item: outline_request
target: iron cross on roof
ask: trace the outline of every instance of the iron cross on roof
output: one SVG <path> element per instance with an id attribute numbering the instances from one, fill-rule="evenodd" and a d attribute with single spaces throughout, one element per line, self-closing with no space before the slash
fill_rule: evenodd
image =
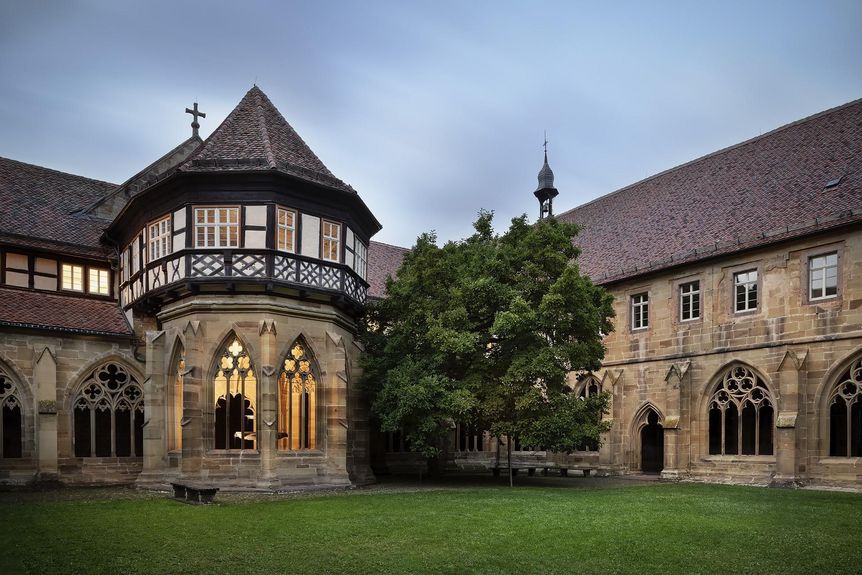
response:
<path id="1" fill-rule="evenodd" d="M 200 126 L 198 122 L 198 117 L 206 118 L 206 114 L 198 110 L 198 104 L 196 101 L 193 105 L 193 109 L 186 108 L 185 112 L 189 114 L 193 115 L 193 121 L 191 125 L 193 129 L 193 137 L 198 136 L 198 130 Z"/>

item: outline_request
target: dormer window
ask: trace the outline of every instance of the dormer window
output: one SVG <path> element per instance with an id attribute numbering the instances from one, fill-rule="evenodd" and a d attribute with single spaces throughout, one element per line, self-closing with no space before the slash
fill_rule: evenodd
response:
<path id="1" fill-rule="evenodd" d="M 89 268 L 89 280 L 88 289 L 90 294 L 105 295 L 110 295 L 110 273 L 108 269 L 93 268 Z"/>
<path id="2" fill-rule="evenodd" d="M 277 249 L 288 252 L 295 253 L 296 249 L 296 212 L 282 208 L 278 208 L 277 213 Z"/>
<path id="3" fill-rule="evenodd" d="M 322 259 L 334 262 L 340 262 L 340 224 L 324 220 L 322 223 Z"/>
<path id="4" fill-rule="evenodd" d="M 83 292 L 84 290 L 83 282 L 84 272 L 84 267 L 79 265 L 67 264 L 62 264 L 62 289 L 67 290 Z"/>
<path id="5" fill-rule="evenodd" d="M 170 215 L 148 226 L 149 257 L 149 261 L 154 261 L 166 256 L 171 251 L 171 232 Z"/>
<path id="6" fill-rule="evenodd" d="M 239 247 L 239 207 L 214 207 L 212 208 L 195 208 L 195 237 L 196 247 L 210 248 Z"/>

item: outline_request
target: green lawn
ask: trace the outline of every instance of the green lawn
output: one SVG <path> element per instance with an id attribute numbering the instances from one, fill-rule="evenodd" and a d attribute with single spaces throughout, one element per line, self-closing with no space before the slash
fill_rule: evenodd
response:
<path id="1" fill-rule="evenodd" d="M 232 501 L 216 506 L 190 506 L 162 498 L 98 499 L 0 504 L 0 573 L 180 573 L 235 574 L 258 573 L 555 573 L 795 573 L 822 574 L 862 572 L 862 494 L 688 484 L 655 484 L 608 489 L 516 487 L 467 488 L 405 493 L 356 493 L 253 502 Z"/>

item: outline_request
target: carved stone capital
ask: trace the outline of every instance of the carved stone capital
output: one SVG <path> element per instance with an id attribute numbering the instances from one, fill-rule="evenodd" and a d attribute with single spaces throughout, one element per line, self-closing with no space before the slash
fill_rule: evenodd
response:
<path id="1" fill-rule="evenodd" d="M 38 403 L 38 410 L 39 414 L 46 415 L 57 415 L 56 400 L 40 400 Z"/>

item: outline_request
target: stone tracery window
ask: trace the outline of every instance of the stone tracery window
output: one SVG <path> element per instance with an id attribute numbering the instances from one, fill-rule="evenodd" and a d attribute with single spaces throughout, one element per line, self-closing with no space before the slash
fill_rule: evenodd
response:
<path id="1" fill-rule="evenodd" d="M 94 370 L 81 386 L 73 402 L 74 436 L 74 451 L 76 457 L 133 457 L 143 455 L 144 398 L 141 384 L 122 366 L 115 363 L 105 363 Z"/>
<path id="2" fill-rule="evenodd" d="M 862 457 L 862 358 L 859 358 L 845 371 L 831 391 L 829 419 L 830 425 L 830 455 L 842 457 Z"/>
<path id="3" fill-rule="evenodd" d="M 578 397 L 583 400 L 597 395 L 602 392 L 601 383 L 594 377 L 590 375 L 585 375 L 587 376 L 579 377 L 580 383 L 578 387 Z M 593 440 L 584 443 L 583 445 L 579 446 L 579 450 L 584 451 L 598 451 L 598 442 Z M 599 415 L 599 420 L 601 420 L 601 415 Z"/>
<path id="4" fill-rule="evenodd" d="M 297 340 L 282 363 L 279 384 L 278 441 L 278 450 L 299 450 L 316 448 L 317 402 L 317 392 L 318 382 L 310 352 L 301 340 Z"/>
<path id="5" fill-rule="evenodd" d="M 214 384 L 215 392 L 215 449 L 256 449 L 256 416 L 257 382 L 253 366 L 247 351 L 237 338 L 233 338 L 230 344 L 224 348 L 217 362 Z"/>
<path id="6" fill-rule="evenodd" d="M 11 377 L 0 368 L 0 458 L 22 458 L 22 435 L 23 427 L 22 406 L 18 389 Z"/>
<path id="7" fill-rule="evenodd" d="M 709 408 L 709 453 L 715 455 L 773 455 L 773 433 L 774 403 L 768 389 L 752 370 L 743 366 L 734 366 L 727 371 L 710 399 Z"/>

